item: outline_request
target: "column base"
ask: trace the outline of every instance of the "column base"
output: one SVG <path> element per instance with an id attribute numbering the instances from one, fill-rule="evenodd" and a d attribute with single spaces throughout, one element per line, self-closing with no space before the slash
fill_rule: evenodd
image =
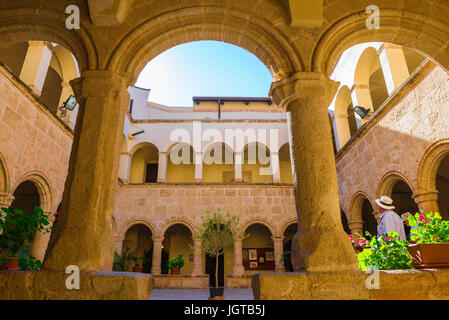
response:
<path id="1" fill-rule="evenodd" d="M 378 282 L 378 288 L 368 289 L 366 284 L 374 284 L 373 276 L 362 271 L 344 272 L 339 271 L 329 272 L 273 273 L 259 273 L 254 275 L 252 279 L 252 287 L 255 300 L 374 300 L 449 299 L 449 269 L 425 269 L 421 270 L 403 270 L 379 271 Z"/>
<path id="2" fill-rule="evenodd" d="M 69 290 L 66 286 L 66 281 L 71 275 L 64 272 L 44 271 L 18 271 L 14 272 L 0 271 L 0 300 L 149 300 L 153 285 L 153 277 L 147 274 L 123 272 L 80 272 L 80 289 Z"/>

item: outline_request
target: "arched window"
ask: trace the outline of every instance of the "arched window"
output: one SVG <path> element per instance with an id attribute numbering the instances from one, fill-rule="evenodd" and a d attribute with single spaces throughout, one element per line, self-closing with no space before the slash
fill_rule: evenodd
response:
<path id="1" fill-rule="evenodd" d="M 158 172 L 158 164 L 159 156 L 158 149 L 153 145 L 149 143 L 145 143 L 132 155 L 130 173 L 130 183 L 153 183 L 157 182 Z"/>

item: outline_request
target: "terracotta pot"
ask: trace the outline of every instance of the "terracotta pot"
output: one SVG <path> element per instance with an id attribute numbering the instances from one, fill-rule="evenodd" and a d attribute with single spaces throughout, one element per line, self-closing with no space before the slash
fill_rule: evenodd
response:
<path id="1" fill-rule="evenodd" d="M 179 275 L 180 273 L 180 268 L 178 267 L 173 267 L 172 271 L 171 269 L 171 274 L 175 275 Z"/>
<path id="2" fill-rule="evenodd" d="M 6 257 L 7 260 L 8 258 L 8 264 L 7 262 L 8 269 L 6 269 L 6 266 L 4 266 L 4 269 L 7 270 L 9 269 L 9 271 L 17 271 L 21 270 L 21 269 L 18 264 L 18 258 L 16 257 Z"/>
<path id="3" fill-rule="evenodd" d="M 436 244 L 409 244 L 408 250 L 412 258 L 415 267 L 421 268 L 428 267 L 449 267 L 449 243 L 438 243 Z"/>
<path id="4" fill-rule="evenodd" d="M 143 267 L 138 267 L 134 266 L 133 268 L 133 272 L 142 273 L 143 271 Z"/>

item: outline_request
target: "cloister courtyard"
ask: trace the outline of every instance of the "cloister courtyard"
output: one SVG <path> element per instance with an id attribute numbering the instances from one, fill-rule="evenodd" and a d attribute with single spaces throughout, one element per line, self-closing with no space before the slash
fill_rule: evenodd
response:
<path id="1" fill-rule="evenodd" d="M 334 299 L 356 300 L 411 299 L 449 299 L 449 262 L 419 263 L 405 254 L 408 265 L 366 272 L 360 263 L 360 250 L 372 250 L 363 237 L 367 231 L 374 237 L 383 223 L 379 202 L 382 197 L 391 198 L 396 215 L 440 213 L 442 226 L 449 218 L 449 14 L 449 3 L 444 0 L 234 0 L 163 0 L 134 0 L 12 1 L 0 0 L 0 207 L 4 209 L 2 219 L 9 219 L 7 213 L 22 209 L 31 220 L 38 215 L 37 206 L 48 219 L 47 232 L 33 230 L 32 237 L 14 255 L 8 235 L 13 220 L 5 224 L 0 237 L 0 258 L 6 259 L 0 272 L 0 300 L 80 299 L 85 300 L 208 299 L 209 287 L 224 287 L 226 299 L 295 300 Z M 157 73 L 145 67 L 168 52 L 206 43 L 241 49 L 260 63 L 271 88 L 260 97 L 249 94 L 237 96 L 193 94 L 187 105 L 180 106 L 153 100 L 157 91 L 141 81 L 146 71 L 161 83 L 174 66 L 164 65 Z M 204 218 L 218 210 L 236 216 L 231 243 L 211 257 L 204 249 Z M 30 258 L 28 267 L 11 270 L 10 258 Z M 414 242 L 412 229 L 406 223 L 403 255 Z M 169 96 L 178 96 L 180 87 L 176 79 L 171 81 Z M 218 89 L 223 85 L 204 78 L 204 87 L 209 82 Z M 181 63 L 191 63 L 187 57 Z"/>

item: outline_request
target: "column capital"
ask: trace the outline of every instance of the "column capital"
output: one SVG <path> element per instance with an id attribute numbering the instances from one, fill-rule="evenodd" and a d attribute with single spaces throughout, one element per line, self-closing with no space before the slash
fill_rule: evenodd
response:
<path id="1" fill-rule="evenodd" d="M 348 225 L 351 230 L 353 229 L 362 228 L 363 228 L 364 221 L 360 220 L 361 221 L 352 221 L 348 222 Z"/>
<path id="2" fill-rule="evenodd" d="M 155 242 L 163 242 L 164 238 L 165 237 L 153 236 L 152 237 L 152 241 Z"/>
<path id="3" fill-rule="evenodd" d="M 430 191 L 419 191 L 413 194 L 412 197 L 418 205 L 419 203 L 430 201 L 438 201 L 439 193 L 439 191 L 437 190 L 432 190 Z"/>
<path id="4" fill-rule="evenodd" d="M 13 201 L 14 200 L 14 196 L 12 194 L 6 193 L 0 193 L 0 208 L 5 207 L 9 207 Z"/>
<path id="5" fill-rule="evenodd" d="M 283 236 L 273 236 L 271 237 L 273 241 L 282 241 L 286 238 Z"/>
<path id="6" fill-rule="evenodd" d="M 351 87 L 350 91 L 351 93 L 356 90 L 368 89 L 369 91 L 370 87 L 368 84 L 355 84 Z"/>
<path id="7" fill-rule="evenodd" d="M 114 242 L 123 241 L 125 238 L 125 236 L 113 236 L 113 240 Z"/>
<path id="8" fill-rule="evenodd" d="M 272 83 L 270 90 L 270 95 L 274 103 L 281 109 L 285 111 L 290 111 L 291 106 L 291 102 L 300 99 L 306 99 L 315 98 L 323 100 L 323 105 L 328 106 L 337 92 L 340 83 L 327 78 L 324 74 L 317 72 L 297 72 L 290 76 Z"/>

